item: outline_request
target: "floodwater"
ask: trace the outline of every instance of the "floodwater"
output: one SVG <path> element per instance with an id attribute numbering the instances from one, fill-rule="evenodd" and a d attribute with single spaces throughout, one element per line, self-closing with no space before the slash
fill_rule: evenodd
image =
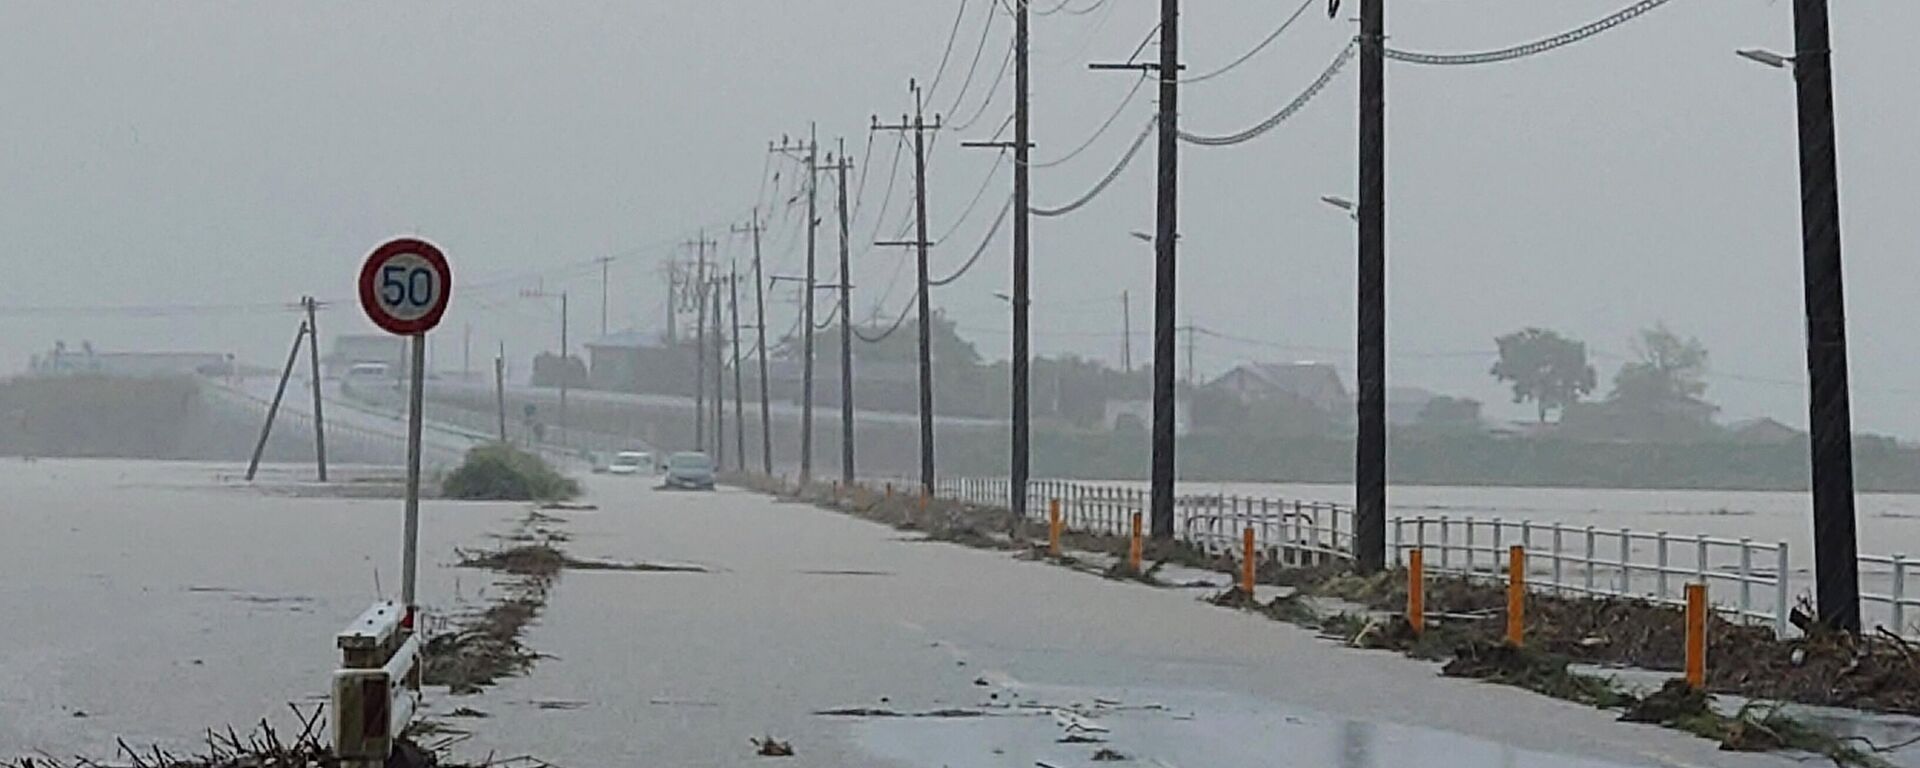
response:
<path id="1" fill-rule="evenodd" d="M 589 477 L 591 511 L 557 511 L 575 557 L 702 564 L 710 573 L 566 572 L 525 641 L 544 655 L 531 674 L 469 697 L 429 691 L 428 712 L 442 716 L 461 706 L 490 716 L 446 721 L 473 734 L 456 749 L 470 757 L 530 754 L 568 766 L 764 766 L 748 739 L 769 736 L 791 742 L 797 754 L 781 766 L 1083 766 L 1108 747 L 1150 766 L 1253 766 L 1642 766 L 1793 765 L 1786 757 L 1720 754 L 1711 743 L 1656 728 L 1618 724 L 1606 713 L 1497 686 L 1439 678 L 1429 663 L 1335 647 L 1298 628 L 1202 604 L 1191 591 L 1157 590 L 960 547 L 906 540 L 899 532 L 824 511 L 738 492 L 656 493 L 646 479 Z M 0 543 L 0 753 L 111 755 L 116 738 L 190 751 L 205 728 L 292 721 L 286 703 L 317 701 L 336 658 L 331 636 L 376 597 L 397 591 L 399 501 L 315 497 L 239 487 L 221 466 L 98 461 L 0 462 L 5 534 Z M 431 609 L 488 598 L 489 574 L 447 567 L 456 546 L 486 545 L 525 513 L 524 505 L 427 501 L 422 529 L 422 599 Z M 815 713 L 851 706 L 914 714 L 957 709 L 978 717 L 840 717 Z M 268 486 L 291 484 L 306 468 L 277 468 Z M 1061 743 L 1075 732 L 1104 743 Z"/>

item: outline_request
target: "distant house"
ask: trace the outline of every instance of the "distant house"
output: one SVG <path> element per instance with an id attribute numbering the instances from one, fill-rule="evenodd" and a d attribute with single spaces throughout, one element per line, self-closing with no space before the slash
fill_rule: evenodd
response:
<path id="1" fill-rule="evenodd" d="M 1614 399 L 1568 404 L 1552 434 L 1563 439 L 1598 442 L 1688 443 L 1724 439 L 1724 432 L 1712 419 L 1718 407 L 1694 398 L 1681 398 L 1657 403 L 1639 403 Z"/>
<path id="2" fill-rule="evenodd" d="M 597 390 L 651 394 L 692 395 L 696 370 L 695 350 L 692 342 L 669 346 L 649 332 L 629 331 L 602 337 L 586 343 L 589 357 L 588 385 Z"/>
<path id="3" fill-rule="evenodd" d="M 1350 413 L 1353 408 L 1353 399 L 1341 380 L 1336 369 L 1330 364 L 1310 362 L 1292 363 L 1250 363 L 1237 366 L 1214 380 L 1208 386 L 1229 393 L 1245 405 L 1272 399 L 1292 400 L 1312 407 L 1330 415 Z"/>
<path id="4" fill-rule="evenodd" d="M 322 359 L 325 375 L 338 378 L 342 376 L 354 365 L 368 363 L 384 364 L 397 376 L 407 370 L 407 350 L 405 337 L 388 334 L 342 334 L 334 337 L 331 350 Z"/>
<path id="5" fill-rule="evenodd" d="M 1761 417 L 1735 422 L 1728 426 L 1728 433 L 1735 442 L 1760 445 L 1777 445 L 1789 443 L 1804 436 L 1804 433 L 1771 418 Z"/>
<path id="6" fill-rule="evenodd" d="M 1422 422 L 1421 415 L 1426 406 L 1437 397 L 1436 393 L 1420 387 L 1410 386 L 1390 386 L 1387 390 L 1387 416 L 1389 425 L 1396 427 L 1410 426 Z"/>

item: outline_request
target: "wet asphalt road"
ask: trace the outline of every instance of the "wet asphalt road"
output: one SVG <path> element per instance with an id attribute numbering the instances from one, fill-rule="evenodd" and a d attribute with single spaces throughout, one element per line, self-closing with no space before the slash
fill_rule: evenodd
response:
<path id="1" fill-rule="evenodd" d="M 532 675 L 473 697 L 435 702 L 439 712 L 464 705 L 490 713 L 463 749 L 475 754 L 535 754 L 563 765 L 766 765 L 748 739 L 769 734 L 794 746 L 790 766 L 1086 766 L 1099 748 L 1113 748 L 1145 766 L 1735 766 L 1792 764 L 1784 757 L 1719 753 L 1714 744 L 1658 728 L 1620 724 L 1603 712 L 1506 688 L 1438 677 L 1434 666 L 1393 655 L 1338 648 L 1304 630 L 1204 604 L 1193 591 L 1153 589 L 947 544 L 916 542 L 893 529 L 732 489 L 710 494 L 655 492 L 647 479 L 594 477 L 588 483 L 597 511 L 563 513 L 575 556 L 705 565 L 709 574 L 570 572 L 563 575 L 528 643 L 547 655 Z M 958 708 L 981 716 L 851 717 L 814 714 L 843 707 L 877 709 L 911 716 Z M 1073 734 L 1101 743 L 1062 743 Z"/>

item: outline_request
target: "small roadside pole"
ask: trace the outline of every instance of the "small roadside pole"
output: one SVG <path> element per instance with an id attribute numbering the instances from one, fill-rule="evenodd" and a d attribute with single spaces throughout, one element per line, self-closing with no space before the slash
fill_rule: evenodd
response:
<path id="1" fill-rule="evenodd" d="M 1408 571 L 1407 618 L 1413 633 L 1417 636 L 1423 633 L 1425 624 L 1424 617 L 1424 549 L 1416 547 L 1407 553 Z"/>
<path id="2" fill-rule="evenodd" d="M 334 753 L 356 768 L 382 765 L 410 720 L 419 685 L 416 586 L 425 363 L 427 346 L 426 333 L 439 323 L 447 307 L 453 284 L 448 263 L 440 249 L 420 239 L 400 238 L 381 245 L 367 258 L 360 273 L 359 294 L 362 306 L 373 323 L 387 332 L 411 338 L 411 377 L 408 416 L 408 458 L 403 537 L 402 597 L 399 603 L 378 603 L 335 640 L 343 653 L 343 668 L 333 674 Z"/>
<path id="3" fill-rule="evenodd" d="M 1509 548 L 1508 585 L 1508 595 L 1506 639 L 1508 644 L 1516 648 L 1523 646 L 1526 589 L 1525 582 L 1526 556 L 1523 546 L 1516 545 Z"/>
<path id="4" fill-rule="evenodd" d="M 1686 608 L 1685 625 L 1686 629 L 1685 648 L 1685 674 L 1688 685 L 1695 690 L 1703 690 L 1705 686 L 1706 644 L 1707 586 L 1703 583 L 1693 583 L 1685 585 Z"/>
<path id="5" fill-rule="evenodd" d="M 1049 555 L 1058 558 L 1061 554 L 1062 519 L 1059 499 L 1050 499 L 1049 510 Z"/>
<path id="6" fill-rule="evenodd" d="M 1134 574 L 1142 574 L 1143 548 L 1143 521 L 1141 512 L 1133 512 L 1131 519 L 1131 537 L 1129 549 L 1128 563 L 1129 567 Z"/>
<path id="7" fill-rule="evenodd" d="M 1243 552 L 1241 580 L 1242 591 L 1250 598 L 1254 595 L 1254 591 L 1256 579 L 1256 563 L 1255 532 L 1252 526 L 1248 526 L 1243 529 Z"/>

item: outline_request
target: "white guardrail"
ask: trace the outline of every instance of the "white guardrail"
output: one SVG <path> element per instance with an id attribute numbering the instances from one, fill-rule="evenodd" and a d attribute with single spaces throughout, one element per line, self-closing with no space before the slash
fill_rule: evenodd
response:
<path id="1" fill-rule="evenodd" d="M 1686 583 L 1707 583 L 1714 610 L 1735 621 L 1770 625 L 1779 636 L 1786 636 L 1794 597 L 1793 568 L 1788 542 L 1651 532 L 1499 518 L 1403 515 L 1388 519 L 1392 562 L 1404 564 L 1406 551 L 1422 549 L 1427 571 L 1476 578 L 1504 579 L 1508 545 L 1524 545 L 1529 556 L 1528 588 L 1543 592 L 1631 598 L 1682 606 Z M 1175 498 L 1176 537 L 1211 554 L 1237 554 L 1244 529 L 1253 528 L 1257 552 L 1289 565 L 1352 558 L 1352 507 L 1333 503 L 1225 495 L 1186 495 Z M 1147 510 L 1147 491 L 1138 486 L 1035 479 L 1029 483 L 1027 519 L 1045 520 L 1049 502 L 1058 499 L 1067 530 L 1127 536 L 1133 515 Z M 1864 623 L 1878 624 L 1909 638 L 1918 634 L 1907 622 L 1909 608 L 1920 608 L 1920 597 L 1907 593 L 1907 572 L 1917 564 L 1903 555 L 1860 555 Z M 936 496 L 969 504 L 1009 507 L 1009 483 L 1003 478 L 948 478 L 937 481 Z"/>
<path id="2" fill-rule="evenodd" d="M 376 603 L 335 637 L 342 654 L 342 667 L 334 672 L 331 687 L 331 731 L 334 753 L 347 766 L 380 766 L 385 764 L 396 739 L 403 735 L 412 720 L 419 699 L 418 670 L 421 646 L 417 635 L 403 627 L 404 607 L 393 601 Z"/>

